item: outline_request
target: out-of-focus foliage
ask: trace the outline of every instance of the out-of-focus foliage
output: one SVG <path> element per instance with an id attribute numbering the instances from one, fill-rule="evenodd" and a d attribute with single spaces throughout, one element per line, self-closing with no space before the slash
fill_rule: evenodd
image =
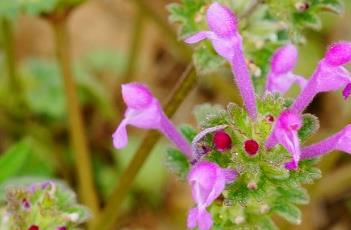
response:
<path id="1" fill-rule="evenodd" d="M 0 17 L 5 17 L 11 19 L 15 19 L 18 15 L 22 14 L 37 15 L 49 13 L 55 10 L 61 10 L 67 8 L 76 6 L 80 4 L 86 0 L 2 0 L 0 3 Z"/>
<path id="2" fill-rule="evenodd" d="M 6 195 L 6 207 L 0 211 L 1 216 L 0 221 L 0 228 L 4 230 L 21 229 L 31 229 L 30 226 L 39 226 L 44 229 L 60 229 L 60 227 L 66 227 L 66 229 L 78 229 L 79 225 L 86 221 L 90 216 L 89 211 L 84 207 L 77 204 L 75 193 L 62 184 L 57 182 L 42 182 L 40 183 L 28 184 L 25 186 L 12 185 L 8 184 Z"/>

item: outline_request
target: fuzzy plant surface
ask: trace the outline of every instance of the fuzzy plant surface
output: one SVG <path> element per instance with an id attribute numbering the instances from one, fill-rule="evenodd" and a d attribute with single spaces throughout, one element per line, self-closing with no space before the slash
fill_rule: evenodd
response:
<path id="1" fill-rule="evenodd" d="M 90 218 L 90 213 L 86 208 L 78 204 L 77 203 L 75 194 L 70 190 L 61 184 L 52 182 L 45 182 L 37 183 L 26 186 L 12 185 L 7 188 L 5 200 L 6 204 L 1 210 L 0 229 L 5 230 L 69 230 L 80 229 L 79 226 Z"/>
<path id="2" fill-rule="evenodd" d="M 184 125 L 179 132 L 164 113 L 158 99 L 154 97 L 147 86 L 139 83 L 130 83 L 122 85 L 122 95 L 127 108 L 124 118 L 113 135 L 113 142 L 116 149 L 124 148 L 128 143 L 128 136 L 126 127 L 130 125 L 145 129 L 156 129 L 165 135 L 177 148 L 168 150 L 166 160 L 167 166 L 190 185 L 195 205 L 188 211 L 187 228 L 200 230 L 219 229 L 278 229 L 271 217 L 277 214 L 291 223 L 299 224 L 303 218 L 297 205 L 309 203 L 309 197 L 303 186 L 321 177 L 320 171 L 316 166 L 319 157 L 334 151 L 351 152 L 351 124 L 347 126 L 332 136 L 309 146 L 303 145 L 307 138 L 319 130 L 318 117 L 303 112 L 318 93 L 342 89 L 342 96 L 346 99 L 351 95 L 351 75 L 344 66 L 351 61 L 351 41 L 337 42 L 330 46 L 309 79 L 295 74 L 294 69 L 299 55 L 296 46 L 289 42 L 275 50 L 267 63 L 269 67 L 265 78 L 264 91 L 260 93 L 254 90 L 244 47 L 244 39 L 238 26 L 238 18 L 228 6 L 216 1 L 206 7 L 206 28 L 196 31 L 185 38 L 185 43 L 192 44 L 206 42 L 221 59 L 230 67 L 234 81 L 243 99 L 243 107 L 233 103 L 226 106 L 205 104 L 194 109 L 198 124 L 198 130 Z M 295 100 L 283 96 L 294 83 L 300 86 L 300 93 Z M 182 1 L 192 3 L 203 1 Z"/>

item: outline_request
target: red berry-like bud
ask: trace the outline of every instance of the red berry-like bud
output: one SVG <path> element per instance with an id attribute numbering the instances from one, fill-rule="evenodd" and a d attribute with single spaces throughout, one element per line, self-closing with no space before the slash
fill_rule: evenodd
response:
<path id="1" fill-rule="evenodd" d="M 250 155 L 255 155 L 258 151 L 259 147 L 258 143 L 254 140 L 246 140 L 244 144 L 245 151 Z"/>
<path id="2" fill-rule="evenodd" d="M 27 229 L 30 230 L 39 230 L 39 227 L 36 225 L 32 225 Z"/>
<path id="3" fill-rule="evenodd" d="M 232 142 L 231 138 L 226 132 L 222 131 L 218 131 L 214 134 L 213 141 L 214 145 L 217 150 L 222 152 L 227 150 L 231 148 L 232 144 Z"/>
<path id="4" fill-rule="evenodd" d="M 266 117 L 266 121 L 269 123 L 273 123 L 274 121 L 274 117 L 271 115 L 267 115 Z"/>

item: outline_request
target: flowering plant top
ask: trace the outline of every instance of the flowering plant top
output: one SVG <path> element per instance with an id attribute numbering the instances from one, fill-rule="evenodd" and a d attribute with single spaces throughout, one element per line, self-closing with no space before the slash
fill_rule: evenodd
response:
<path id="1" fill-rule="evenodd" d="M 188 126 L 182 129 L 184 138 L 176 129 L 165 115 L 158 101 L 146 86 L 138 83 L 130 83 L 122 86 L 123 98 L 128 107 L 123 120 L 112 137 L 116 148 L 123 148 L 127 143 L 126 125 L 132 125 L 141 128 L 156 129 L 163 133 L 181 151 L 169 150 L 169 166 L 180 175 L 185 175 L 192 190 L 192 196 L 196 204 L 189 212 L 187 223 L 189 228 L 197 227 L 201 230 L 242 228 L 275 229 L 275 225 L 270 218 L 272 214 L 277 214 L 294 223 L 298 224 L 301 220 L 301 214 L 296 205 L 308 203 L 308 195 L 301 185 L 320 177 L 320 172 L 314 166 L 316 158 L 335 150 L 351 153 L 351 133 L 349 125 L 331 137 L 309 146 L 304 146 L 304 140 L 319 129 L 318 119 L 310 114 L 302 114 L 317 93 L 341 89 L 346 99 L 351 93 L 351 75 L 343 66 L 351 61 L 351 42 L 338 42 L 330 47 L 309 80 L 294 74 L 293 69 L 298 57 L 296 48 L 291 42 L 278 49 L 272 56 L 264 94 L 259 97 L 255 93 L 245 57 L 242 37 L 237 26 L 237 18 L 231 10 L 222 4 L 214 2 L 207 8 L 206 17 L 209 30 L 200 31 L 186 38 L 185 43 L 192 44 L 208 39 L 218 55 L 228 62 L 232 70 L 234 81 L 240 91 L 245 109 L 231 102 L 225 109 L 206 105 L 198 108 L 196 112 L 201 131 L 198 133 Z M 291 103 L 282 96 L 295 82 L 301 89 L 299 96 Z"/>

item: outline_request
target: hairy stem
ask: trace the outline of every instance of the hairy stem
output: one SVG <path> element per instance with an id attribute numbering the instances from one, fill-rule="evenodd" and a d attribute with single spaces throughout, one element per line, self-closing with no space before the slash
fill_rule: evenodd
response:
<path id="1" fill-rule="evenodd" d="M 56 53 L 64 83 L 64 87 L 66 95 L 66 99 L 68 108 L 70 134 L 73 147 L 73 151 L 75 155 L 76 170 L 77 170 L 80 193 L 83 202 L 88 206 L 95 216 L 98 214 L 98 200 L 96 191 L 94 185 L 92 171 L 90 154 L 84 128 L 82 116 L 79 105 L 72 69 L 71 62 L 69 36 L 67 26 L 67 17 L 64 17 L 57 20 L 53 20 L 52 23 L 54 29 L 56 44 Z"/>
<path id="2" fill-rule="evenodd" d="M 110 197 L 107 201 L 107 204 L 100 217 L 100 218 L 97 222 L 96 229 L 103 230 L 108 230 L 112 229 L 118 217 L 120 208 L 127 193 L 135 178 L 148 156 L 150 155 L 151 151 L 161 136 L 158 132 L 154 131 L 149 131 L 139 146 L 139 147 L 134 156 L 130 162 L 127 168 L 120 177 L 119 183 L 113 191 Z M 191 64 L 186 70 L 176 86 L 174 91 L 166 104 L 165 109 L 165 113 L 168 117 L 172 117 L 175 113 L 178 108 L 184 100 L 188 94 L 192 91 L 196 83 L 196 77 L 195 70 Z"/>

